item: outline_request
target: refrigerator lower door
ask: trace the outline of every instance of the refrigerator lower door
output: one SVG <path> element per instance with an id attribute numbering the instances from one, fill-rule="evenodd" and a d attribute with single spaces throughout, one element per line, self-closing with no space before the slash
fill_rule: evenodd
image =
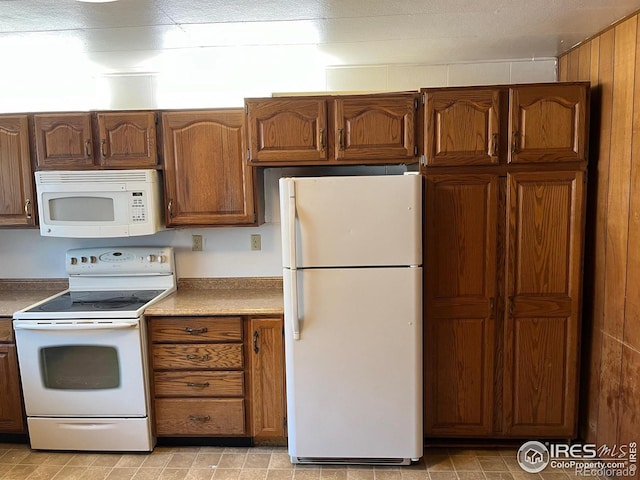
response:
<path id="1" fill-rule="evenodd" d="M 285 331 L 289 453 L 292 463 L 350 463 L 405 464 L 422 456 L 423 448 L 421 281 L 422 268 L 384 268 L 306 269 L 297 271 L 300 339 L 293 339 L 290 308 L 285 306 Z M 284 270 L 285 298 L 290 289 L 291 276 Z M 286 298 L 285 305 L 292 305 Z"/>

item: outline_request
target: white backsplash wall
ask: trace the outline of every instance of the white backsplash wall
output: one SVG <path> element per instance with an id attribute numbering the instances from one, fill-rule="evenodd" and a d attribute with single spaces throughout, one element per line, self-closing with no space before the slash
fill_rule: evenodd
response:
<path id="1" fill-rule="evenodd" d="M 403 64 L 349 66 L 337 64 L 311 47 L 282 46 L 277 53 L 247 46 L 242 55 L 228 49 L 171 49 L 162 51 L 74 52 L 67 48 L 37 48 L 33 46 L 21 66 L 5 70 L 0 77 L 0 113 L 114 109 L 146 109 L 242 107 L 244 97 L 268 96 L 275 92 L 309 92 L 340 91 L 359 92 L 416 90 L 422 87 L 540 82 L 556 80 L 556 59 L 550 58 L 435 65 Z M 266 205 L 266 224 L 254 228 L 236 227 L 168 230 L 151 236 L 96 240 L 41 237 L 37 229 L 0 229 L 0 278 L 65 278 L 64 255 L 67 249 L 88 246 L 147 245 L 167 245 L 175 247 L 178 275 L 183 278 L 197 277 L 281 276 L 281 250 L 277 182 L 280 175 L 322 175 L 337 172 L 318 169 L 267 169 L 265 177 Z M 192 234 L 203 234 L 204 251 L 191 252 Z M 397 173 L 398 169 L 372 169 L 337 170 L 350 173 Z M 261 235 L 262 251 L 250 251 L 250 236 L 253 232 Z M 43 77 L 44 66 L 51 66 Z"/>

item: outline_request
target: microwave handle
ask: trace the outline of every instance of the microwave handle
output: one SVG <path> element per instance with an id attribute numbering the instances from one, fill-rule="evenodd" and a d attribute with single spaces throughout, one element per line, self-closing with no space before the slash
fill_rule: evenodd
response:
<path id="1" fill-rule="evenodd" d="M 36 186 L 39 193 L 50 193 L 54 195 L 62 193 L 63 195 L 77 193 L 84 194 L 96 189 L 95 184 L 85 183 L 65 183 L 64 185 L 54 184 L 41 184 Z M 122 192 L 127 191 L 127 184 L 123 182 L 114 182 L 112 183 L 104 182 L 99 184 L 99 192 Z"/>

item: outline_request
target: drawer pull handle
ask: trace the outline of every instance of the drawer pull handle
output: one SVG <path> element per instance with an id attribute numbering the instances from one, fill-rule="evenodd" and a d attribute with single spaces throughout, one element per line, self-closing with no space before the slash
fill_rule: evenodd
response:
<path id="1" fill-rule="evenodd" d="M 203 389 L 209 387 L 209 382 L 187 382 L 187 386 L 190 387 Z"/>
<path id="2" fill-rule="evenodd" d="M 210 419 L 211 419 L 209 415 L 200 416 L 194 415 L 189 415 L 189 420 L 193 422 L 205 423 L 206 422 L 210 421 Z"/>
<path id="3" fill-rule="evenodd" d="M 206 361 L 210 360 L 210 356 L 209 354 L 201 355 L 189 354 L 185 357 L 189 360 L 197 360 Z"/>
<path id="4" fill-rule="evenodd" d="M 207 333 L 208 329 L 207 327 L 203 327 L 198 329 L 194 329 L 189 327 L 186 327 L 184 331 L 189 334 L 192 335 L 198 335 L 202 334 Z"/>
<path id="5" fill-rule="evenodd" d="M 257 330 L 253 332 L 253 347 L 254 353 L 258 354 L 259 352 L 259 348 L 258 344 L 259 340 L 259 334 Z"/>

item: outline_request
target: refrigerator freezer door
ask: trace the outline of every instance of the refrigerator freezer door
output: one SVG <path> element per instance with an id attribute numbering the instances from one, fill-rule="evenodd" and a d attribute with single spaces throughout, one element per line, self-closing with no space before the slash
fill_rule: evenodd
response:
<path id="1" fill-rule="evenodd" d="M 300 340 L 294 340 L 292 334 L 291 313 L 285 306 L 285 330 L 289 451 L 292 461 L 314 463 L 314 459 L 341 459 L 420 458 L 422 454 L 422 353 L 421 284 L 422 268 L 367 268 L 298 270 Z M 285 275 L 285 292 L 291 291 L 287 282 L 292 277 Z"/>
<path id="2" fill-rule="evenodd" d="M 421 175 L 389 175 L 377 176 L 286 178 L 280 179 L 280 199 L 283 242 L 283 266 L 302 268 L 316 267 L 389 266 L 422 265 L 421 231 L 422 219 L 422 200 Z M 292 265 L 291 243 L 287 240 L 293 236 L 295 240 L 296 265 Z M 292 236 L 290 224 L 291 218 L 295 219 L 295 230 Z M 295 195 L 295 202 L 291 201 L 291 195 Z"/>

